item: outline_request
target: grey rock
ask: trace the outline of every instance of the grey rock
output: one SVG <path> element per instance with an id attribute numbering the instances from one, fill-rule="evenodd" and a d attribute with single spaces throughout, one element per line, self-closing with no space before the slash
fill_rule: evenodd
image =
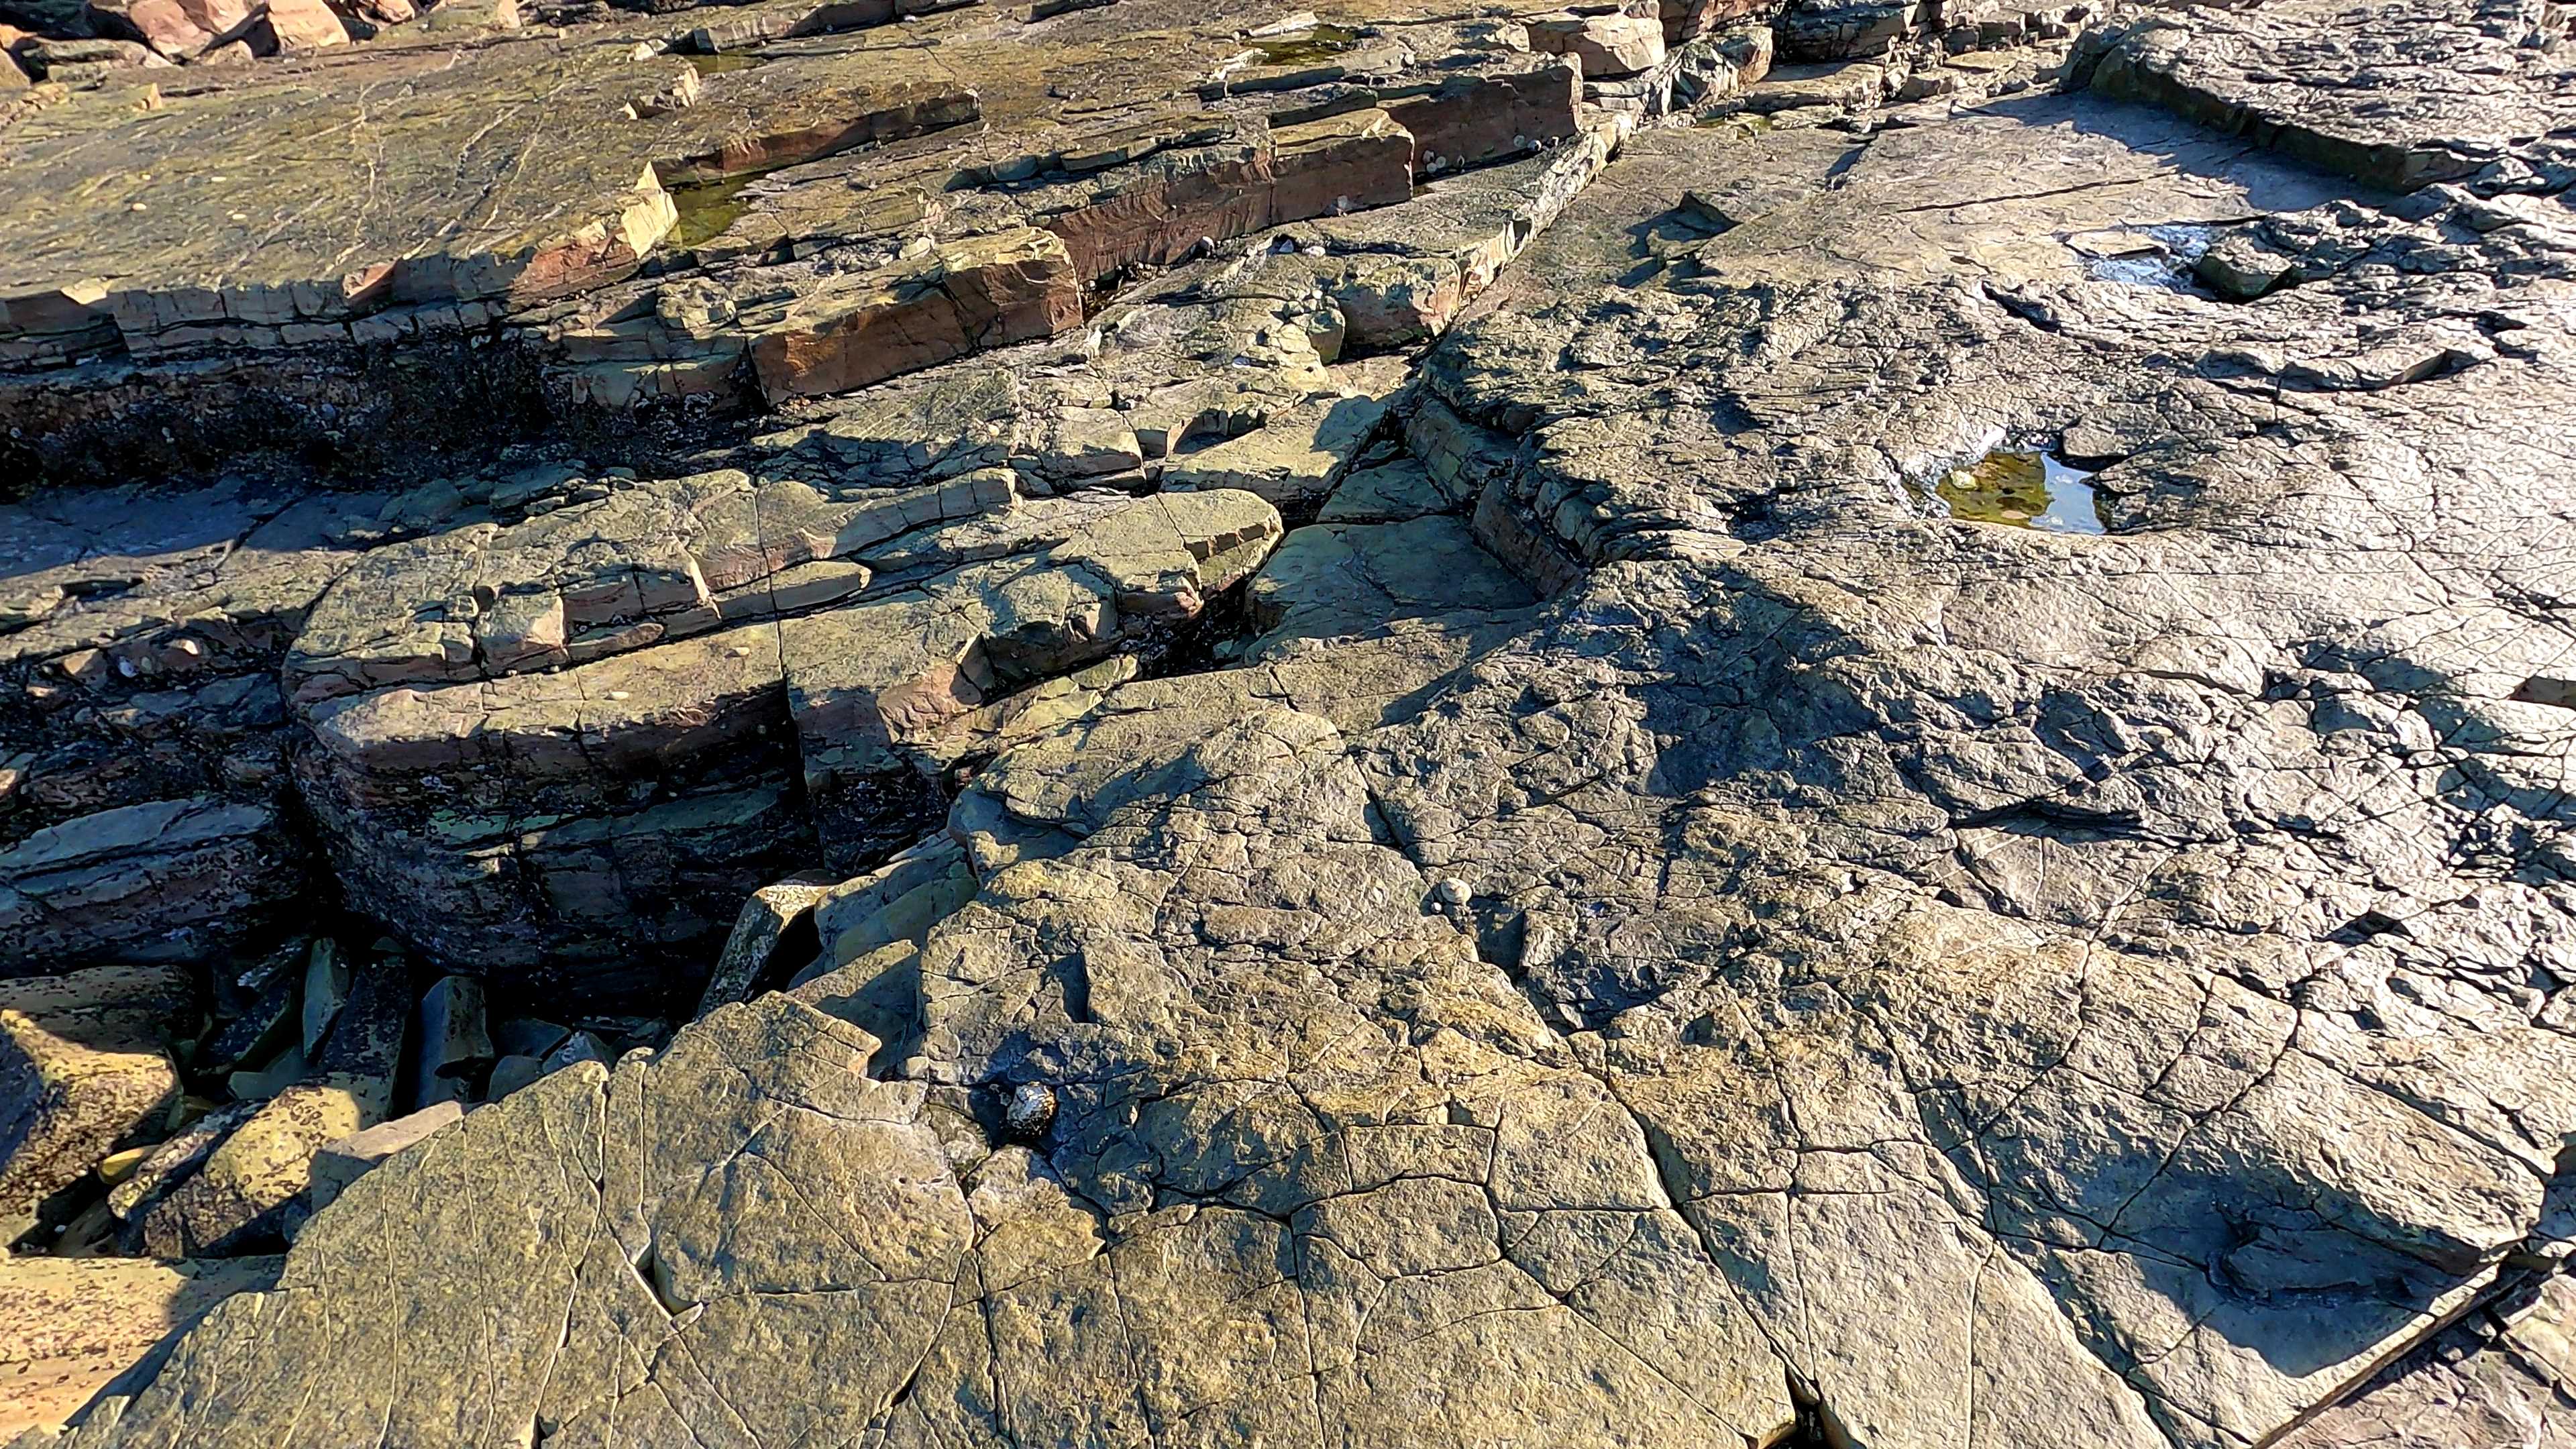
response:
<path id="1" fill-rule="evenodd" d="M 140 1221 L 199 1169 L 230 1134 L 258 1111 L 270 1094 L 217 1107 L 162 1141 L 108 1196 L 109 1208 L 122 1226 L 123 1245 L 129 1253 L 146 1252 Z"/>
<path id="2" fill-rule="evenodd" d="M 554 1022 L 532 1017 L 519 1016 L 502 1018 L 490 1028 L 495 1049 L 505 1055 L 544 1056 L 569 1035 L 569 1029 Z"/>
<path id="3" fill-rule="evenodd" d="M 325 937 L 314 940 L 303 976 L 300 1015 L 302 1052 L 308 1056 L 316 1055 L 348 1001 L 352 985 L 352 971 L 347 956 L 336 941 Z"/>
<path id="4" fill-rule="evenodd" d="M 310 1181 L 315 1152 L 383 1119 L 391 1094 L 385 1079 L 333 1074 L 289 1087 L 259 1105 L 227 1133 L 195 1167 L 152 1202 L 135 1207 L 128 1230 L 156 1257 L 233 1256 L 272 1251 L 295 1229 L 304 1212 L 302 1197 Z"/>
<path id="5" fill-rule="evenodd" d="M 1054 1092 L 1043 1083 L 1021 1083 L 1012 1090 L 1005 1110 L 1005 1122 L 1010 1133 L 1018 1140 L 1032 1142 L 1042 1139 L 1056 1116 L 1057 1104 Z"/>
<path id="6" fill-rule="evenodd" d="M 813 908 L 827 890 L 821 883 L 785 882 L 755 891 L 740 913 L 699 1001 L 696 1015 L 703 1016 L 718 1006 L 748 998 L 757 982 L 779 969 L 783 946 L 793 934 L 811 938 Z"/>
<path id="7" fill-rule="evenodd" d="M 352 972 L 347 1001 L 334 1016 L 320 1050 L 310 1058 L 314 1067 L 322 1072 L 392 1080 L 402 1057 L 412 1013 L 408 962 L 399 954 L 385 950 L 382 941 L 375 952 Z"/>
<path id="8" fill-rule="evenodd" d="M 289 1041 L 284 1049 L 252 1068 L 237 1070 L 226 1075 L 225 1085 L 234 1097 L 243 1101 L 273 1097 L 285 1088 L 305 1079 L 311 1069 L 309 1061 L 299 1047 Z"/>
<path id="9" fill-rule="evenodd" d="M 543 1059 L 543 1070 L 549 1074 L 583 1063 L 610 1064 L 614 1058 L 606 1045 L 592 1032 L 576 1030 Z"/>
<path id="10" fill-rule="evenodd" d="M 299 1024 L 297 979 L 294 972 L 279 971 L 239 1015 L 205 1038 L 198 1048 L 192 1069 L 210 1075 L 227 1074 L 271 1059 L 297 1042 Z"/>
<path id="11" fill-rule="evenodd" d="M 423 994 L 418 1013 L 410 1092 L 417 1107 L 452 1099 L 447 1095 L 470 1087 L 465 1080 L 493 1060 L 496 1054 L 487 1026 L 485 994 L 481 983 L 467 976 L 442 977 Z"/>
<path id="12" fill-rule="evenodd" d="M 547 1073 L 541 1057 L 514 1053 L 503 1055 L 494 1063 L 486 1084 L 484 1096 L 487 1101 L 497 1101 L 527 1086 Z"/>

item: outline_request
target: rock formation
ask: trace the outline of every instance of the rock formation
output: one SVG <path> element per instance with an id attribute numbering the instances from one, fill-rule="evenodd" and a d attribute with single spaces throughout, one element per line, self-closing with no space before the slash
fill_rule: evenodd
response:
<path id="1" fill-rule="evenodd" d="M 1 105 L 0 414 L 23 495 L 0 518 L 0 1004 L 0 1169 L 22 1268 L 109 1250 L 218 1260 L 178 1331 L 128 1370 L 24 1449 L 340 1445 L 1982 1445 L 2224 1449 L 2576 1443 L 2568 1210 L 2576 1165 L 2576 866 L 2567 855 L 2576 329 L 2576 22 L 2542 0 L 2292 0 L 2011 9 L 1985 0 L 1488 8 L 1104 4 L 345 9 L 231 18 L 137 5 L 98 28 L 148 60 L 24 43 L 44 79 Z M 41 1311 L 124 1325 L 167 1285 L 56 1267 Z"/>

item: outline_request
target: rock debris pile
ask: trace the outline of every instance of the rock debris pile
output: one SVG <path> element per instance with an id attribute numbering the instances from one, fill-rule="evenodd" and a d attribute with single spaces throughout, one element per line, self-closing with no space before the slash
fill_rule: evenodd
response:
<path id="1" fill-rule="evenodd" d="M 1688 0 L 1573 6 L 848 3 L 55 7 L 19 0 L 0 84 L 0 1223 L 0 1427 L 17 1449 L 904 1445 L 2525 1446 L 2576 1442 L 2576 856 L 2576 487 L 2576 18 L 2544 0 L 2300 0 L 2018 7 L 1993 0 Z"/>

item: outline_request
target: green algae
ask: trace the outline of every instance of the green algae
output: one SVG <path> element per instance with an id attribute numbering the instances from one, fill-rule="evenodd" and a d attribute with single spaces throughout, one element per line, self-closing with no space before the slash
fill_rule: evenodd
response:
<path id="1" fill-rule="evenodd" d="M 2059 532 L 2102 534 L 2108 531 L 2089 480 L 2092 475 L 2037 451 L 1997 450 L 1970 467 L 1950 471 L 1939 480 L 1933 490 L 1952 517 L 1970 521 Z"/>

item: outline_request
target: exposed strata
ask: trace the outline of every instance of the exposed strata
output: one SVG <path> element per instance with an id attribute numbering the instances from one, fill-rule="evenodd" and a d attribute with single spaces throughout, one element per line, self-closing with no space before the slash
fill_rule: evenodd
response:
<path id="1" fill-rule="evenodd" d="M 461 44 L 428 34 L 316 56 L 291 73 L 190 66 L 142 119 L 112 91 L 77 93 L 11 128 L 16 165 L 46 196 L 0 276 L 0 345 L 19 464 L 41 476 L 92 476 L 103 467 L 198 463 L 257 441 L 383 470 L 417 466 L 421 448 L 495 440 L 591 411 L 746 405 L 857 387 L 897 372 L 1074 328 L 1084 287 L 1275 225 L 1405 201 L 1415 181 L 1574 140 L 1580 77 L 1508 16 L 1468 21 L 1373 8 L 1366 42 L 1317 63 L 1271 64 L 1237 37 L 1261 13 L 1136 4 L 1038 19 L 975 6 L 928 15 L 783 0 L 681 30 L 634 21 L 571 34 L 499 31 Z M 79 181 L 106 146 L 129 159 L 109 186 Z M 728 59 L 750 47 L 753 64 L 699 69 L 682 51 Z M 395 457 L 381 435 L 400 416 L 413 450 Z M 568 124 L 593 139 L 579 148 L 553 144 Z"/>
<path id="2" fill-rule="evenodd" d="M 2112 14 L 2080 44 L 1984 53 L 1962 37 L 2070 41 L 2066 15 L 1796 9 L 1769 33 L 1828 59 L 1704 99 L 1711 125 L 1638 128 L 1588 72 L 1578 140 L 1421 186 L 1389 205 L 1284 222 L 1274 166 L 1242 203 L 1269 230 L 1140 257 L 1169 270 L 1082 303 L 1080 326 L 782 404 L 695 463 L 444 484 L 429 524 L 392 523 L 271 646 L 287 680 L 275 733 L 351 898 L 442 963 L 598 999 L 642 978 L 688 990 L 716 966 L 707 1016 L 611 1065 L 546 1023 L 463 1021 L 482 997 L 438 981 L 423 1002 L 412 1098 L 498 1065 L 490 1107 L 351 1135 L 329 1207 L 295 1224 L 317 1140 L 213 1174 L 202 1227 L 172 1208 L 165 1242 L 222 1251 L 231 1232 L 302 1232 L 274 1292 L 242 1294 L 110 1396 L 64 1442 L 2544 1443 L 2562 1422 L 2563 1158 L 2576 1137 L 2560 844 L 2568 707 L 2556 422 L 2576 406 L 2576 230 L 2533 157 L 2561 111 L 2547 45 L 2472 71 L 2485 107 L 2412 83 L 2490 34 L 2546 41 L 2554 12 Z M 2190 88 L 2264 87 L 2269 114 L 2378 154 L 2484 146 L 2533 168 L 2391 194 L 2280 130 L 2216 126 Z M 1950 474 L 2001 446 L 2044 452 L 2084 477 L 2096 533 L 1950 516 Z M 410 991 L 306 961 L 327 1031 L 398 1050 Z M 1372 90 L 1327 135 L 1381 161 L 1426 128 Z M 1287 51 L 1278 87 L 1325 89 L 1372 77 L 1372 43 Z M 287 1091 L 170 1154 L 205 1174 Z M 1547 22 L 1643 61 L 1645 31 Z M 1241 65 L 1198 94 L 1267 95 Z M 2387 47 L 2375 69 L 2345 63 L 2354 35 Z"/>

